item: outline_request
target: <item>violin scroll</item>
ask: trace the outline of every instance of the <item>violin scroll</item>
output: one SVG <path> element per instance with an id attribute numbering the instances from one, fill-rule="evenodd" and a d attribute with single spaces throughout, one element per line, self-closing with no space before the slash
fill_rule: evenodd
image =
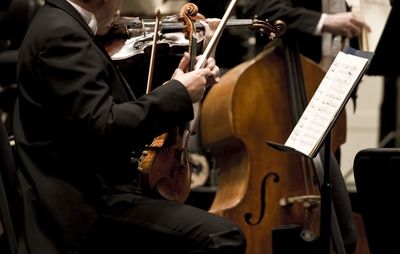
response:
<path id="1" fill-rule="evenodd" d="M 196 5 L 192 3 L 188 3 L 184 5 L 183 6 L 180 11 L 180 17 L 183 18 L 189 18 L 193 20 L 195 20 L 197 16 L 198 14 L 199 16 L 198 9 L 197 5 Z"/>
<path id="2" fill-rule="evenodd" d="M 188 45 L 189 47 L 190 61 L 188 69 L 190 71 L 194 69 L 195 62 L 197 50 L 196 48 L 198 39 L 196 33 L 197 31 L 195 23 L 197 18 L 201 17 L 199 13 L 198 12 L 198 6 L 192 3 L 187 3 L 181 8 L 180 15 L 180 20 L 183 24 L 184 28 L 185 38 L 189 40 L 189 44 Z"/>
<path id="3" fill-rule="evenodd" d="M 186 34 L 186 38 L 190 38 L 191 34 L 195 34 L 196 30 L 197 29 L 195 24 L 196 20 L 204 20 L 205 18 L 203 15 L 198 12 L 198 6 L 192 3 L 188 3 L 184 5 L 183 6 L 180 11 L 180 16 L 179 21 L 181 21 L 182 22 L 184 26 L 184 30 Z"/>

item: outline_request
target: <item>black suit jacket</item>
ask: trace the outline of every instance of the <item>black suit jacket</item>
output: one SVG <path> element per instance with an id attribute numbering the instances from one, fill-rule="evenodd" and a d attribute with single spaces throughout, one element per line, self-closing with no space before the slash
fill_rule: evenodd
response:
<path id="1" fill-rule="evenodd" d="M 130 164 L 131 150 L 141 146 L 167 130 L 192 119 L 193 111 L 191 99 L 185 88 L 177 81 L 172 81 L 154 90 L 150 94 L 134 99 L 120 74 L 79 13 L 66 0 L 47 0 L 32 21 L 21 47 L 18 64 L 18 78 L 19 96 L 16 103 L 14 118 L 14 133 L 22 169 L 18 172 L 24 203 L 24 217 L 28 250 L 33 254 L 54 253 L 77 253 L 80 247 L 97 216 L 102 210 L 107 199 L 117 185 L 130 185 L 135 176 Z"/>
<path id="2" fill-rule="evenodd" d="M 398 31 L 397 26 L 400 22 L 400 5 L 399 1 L 391 1 L 392 7 L 387 20 L 383 31 L 371 62 L 369 69 L 367 70 L 367 74 L 372 75 L 395 76 L 399 76 L 400 72 L 400 64 L 398 60 L 400 56 L 400 51 L 398 48 L 398 41 L 397 36 L 395 36 Z"/>

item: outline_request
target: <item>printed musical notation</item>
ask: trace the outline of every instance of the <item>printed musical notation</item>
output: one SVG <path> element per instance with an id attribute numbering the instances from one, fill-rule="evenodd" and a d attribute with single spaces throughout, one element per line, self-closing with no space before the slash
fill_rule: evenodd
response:
<path id="1" fill-rule="evenodd" d="M 355 55 L 341 51 L 339 52 L 313 96 L 295 127 L 285 143 L 283 145 L 312 158 L 320 147 L 327 132 L 330 128 L 348 100 L 352 91 L 359 82 L 364 74 L 372 55 L 369 57 Z"/>

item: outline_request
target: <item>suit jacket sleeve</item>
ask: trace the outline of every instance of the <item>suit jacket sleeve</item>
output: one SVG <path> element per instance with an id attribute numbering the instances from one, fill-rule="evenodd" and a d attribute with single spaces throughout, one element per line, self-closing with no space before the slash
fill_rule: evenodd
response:
<path id="1" fill-rule="evenodd" d="M 127 101 L 123 96 L 119 96 L 118 92 L 123 90 L 121 81 L 112 65 L 96 45 L 87 35 L 72 27 L 64 27 L 50 31 L 40 50 L 40 56 L 37 62 L 37 67 L 41 77 L 44 90 L 35 92 L 44 104 L 44 108 L 51 109 L 50 115 L 62 123 L 58 122 L 62 128 L 73 133 L 81 133 L 82 129 L 88 132 L 81 134 L 85 138 L 95 135 L 92 140 L 99 140 L 103 142 L 122 143 L 133 143 L 144 142 L 181 123 L 190 120 L 193 116 L 192 102 L 184 86 L 177 81 L 171 81 L 155 90 L 151 93 L 133 101 Z"/>

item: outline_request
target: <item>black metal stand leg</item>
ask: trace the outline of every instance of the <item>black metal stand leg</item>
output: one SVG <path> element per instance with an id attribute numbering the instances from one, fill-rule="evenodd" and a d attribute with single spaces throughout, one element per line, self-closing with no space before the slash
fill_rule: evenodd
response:
<path id="1" fill-rule="evenodd" d="M 331 142 L 331 135 L 329 131 L 325 139 L 324 148 L 325 146 L 324 156 L 324 181 L 321 188 L 321 205 L 320 228 L 320 236 L 321 240 L 320 247 L 320 254 L 325 254 L 323 253 L 330 254 L 330 239 L 331 231 L 332 197 L 332 185 L 330 181 L 330 164 Z"/>

